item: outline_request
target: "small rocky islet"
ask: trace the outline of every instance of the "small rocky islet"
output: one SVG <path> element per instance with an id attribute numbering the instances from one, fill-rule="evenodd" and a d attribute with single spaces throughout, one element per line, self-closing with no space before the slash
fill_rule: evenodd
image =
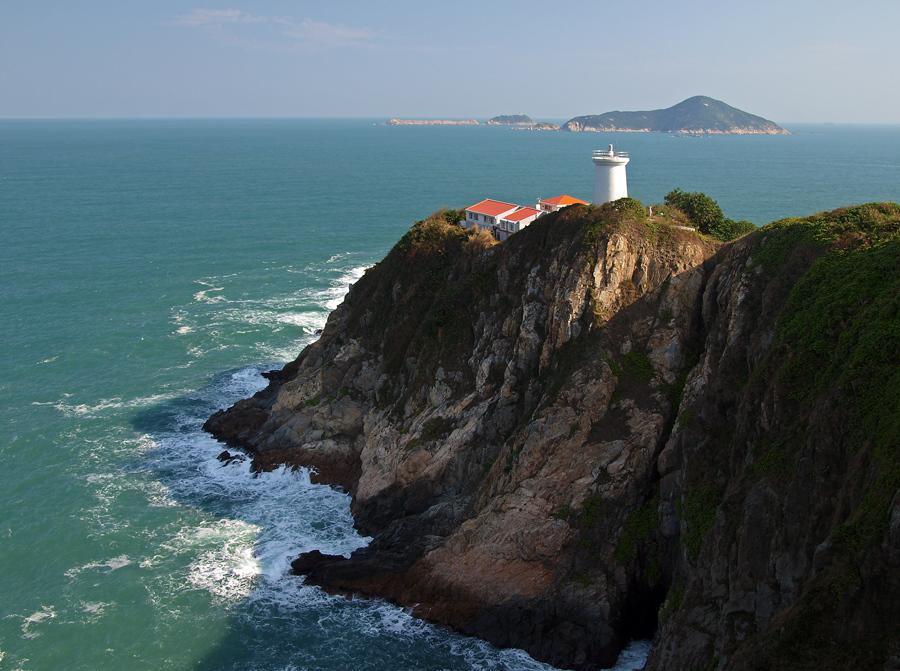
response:
<path id="1" fill-rule="evenodd" d="M 631 198 L 598 206 L 575 205 L 541 218 L 502 244 L 457 225 L 460 213 L 441 211 L 419 222 L 353 286 L 316 341 L 269 379 L 269 387 L 208 419 L 206 430 L 250 455 L 257 470 L 285 464 L 315 468 L 315 479 L 349 491 L 356 525 L 374 540 L 347 558 L 307 552 L 293 565 L 308 581 L 335 593 L 373 595 L 410 607 L 417 615 L 566 668 L 595 669 L 610 665 L 630 639 L 653 638 L 647 669 L 799 669 L 820 670 L 897 668 L 900 663 L 900 379 L 900 204 L 875 203 L 774 222 L 726 244 L 652 214 Z"/>

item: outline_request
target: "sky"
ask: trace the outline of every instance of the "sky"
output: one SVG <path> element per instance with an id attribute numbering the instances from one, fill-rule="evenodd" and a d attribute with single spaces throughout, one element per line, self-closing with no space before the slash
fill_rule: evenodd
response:
<path id="1" fill-rule="evenodd" d="M 108 0 L 0 0 L 0 118 L 213 117 L 476 117 L 525 112 L 538 119 L 562 119 L 604 111 L 665 108 L 691 95 L 707 95 L 779 122 L 900 123 L 900 0 L 743 0 L 573 0 L 569 2 L 486 0 Z"/>

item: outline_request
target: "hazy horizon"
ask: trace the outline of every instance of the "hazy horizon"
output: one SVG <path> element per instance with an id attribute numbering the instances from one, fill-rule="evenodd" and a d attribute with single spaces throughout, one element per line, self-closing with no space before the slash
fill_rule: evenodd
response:
<path id="1" fill-rule="evenodd" d="M 707 0 L 689 4 L 576 2 L 548 19 L 546 5 L 529 0 L 493 2 L 489 7 L 467 0 L 446 7 L 399 0 L 386 7 L 354 0 L 326 4 L 287 0 L 203 2 L 164 0 L 147 6 L 91 1 L 77 8 L 58 0 L 0 7 L 0 118 L 7 120 L 49 119 L 378 118 L 488 118 L 497 114 L 526 113 L 537 119 L 557 120 L 615 110 L 640 110 L 665 108 L 693 95 L 706 95 L 782 124 L 825 123 L 900 124 L 900 91 L 887 79 L 900 63 L 900 45 L 890 33 L 900 22 L 900 3 L 866 0 L 856 3 L 798 0 L 787 5 L 767 0 L 755 4 L 751 13 Z"/>

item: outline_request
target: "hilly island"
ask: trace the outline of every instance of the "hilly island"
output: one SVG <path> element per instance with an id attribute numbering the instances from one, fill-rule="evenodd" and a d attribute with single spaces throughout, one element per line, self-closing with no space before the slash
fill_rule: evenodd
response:
<path id="1" fill-rule="evenodd" d="M 230 446 L 247 451 L 260 471 L 282 464 L 314 468 L 316 479 L 350 492 L 355 525 L 373 541 L 346 558 L 311 552 L 297 557 L 293 570 L 334 593 L 378 596 L 409 607 L 417 615 L 566 668 L 595 669 L 610 665 L 631 639 L 653 639 L 647 669 L 885 669 L 900 665 L 900 278 L 900 204 L 874 203 L 778 221 L 723 244 L 671 203 L 648 210 L 632 198 L 596 206 L 574 205 L 541 218 L 503 243 L 458 225 L 459 211 L 440 211 L 414 225 L 383 260 L 368 270 L 330 317 L 320 337 L 284 368 L 269 373 L 267 388 L 208 419 L 205 428 Z"/>
<path id="2" fill-rule="evenodd" d="M 663 132 L 690 135 L 788 135 L 788 131 L 774 122 L 759 116 L 738 109 L 708 96 L 693 96 L 668 108 L 643 111 L 616 111 L 574 117 L 560 126 L 549 122 L 537 122 L 525 114 L 506 114 L 493 117 L 485 123 L 491 126 L 502 126 L 540 130 L 559 130 L 571 132 Z M 386 124 L 395 126 L 410 125 L 480 125 L 479 121 L 472 119 L 463 120 L 435 119 L 428 120 L 391 118 Z"/>
<path id="3" fill-rule="evenodd" d="M 650 132 L 654 131 L 698 135 L 714 134 L 769 135 L 789 134 L 787 130 L 771 121 L 738 109 L 718 100 L 704 96 L 693 96 L 669 108 L 646 111 L 617 111 L 600 114 L 575 117 L 564 124 L 561 129 L 574 132 L 584 131 L 605 132 Z"/>

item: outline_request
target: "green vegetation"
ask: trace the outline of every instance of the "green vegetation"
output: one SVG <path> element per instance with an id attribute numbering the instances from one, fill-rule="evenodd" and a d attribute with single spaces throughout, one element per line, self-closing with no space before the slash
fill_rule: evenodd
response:
<path id="1" fill-rule="evenodd" d="M 674 614 L 680 609 L 683 603 L 684 595 L 684 585 L 680 582 L 676 582 L 670 587 L 665 599 L 659 611 L 659 619 L 660 623 L 664 623 Z"/>
<path id="2" fill-rule="evenodd" d="M 614 375 L 621 380 L 631 382 L 636 382 L 642 384 L 649 384 L 655 373 L 652 363 L 646 353 L 636 350 L 632 350 L 618 359 L 607 355 L 602 358 L 608 363 Z"/>
<path id="3" fill-rule="evenodd" d="M 710 131 L 729 133 L 737 129 L 759 133 L 786 134 L 785 130 L 773 122 L 733 107 L 721 101 L 705 96 L 694 96 L 665 109 L 638 111 L 612 111 L 597 115 L 588 115 L 573 118 L 564 124 L 563 130 L 646 130 L 677 133 L 682 132 L 704 133 Z"/>
<path id="4" fill-rule="evenodd" d="M 648 215 L 645 206 L 637 199 L 627 197 L 585 210 L 590 213 L 582 235 L 581 246 L 582 251 L 592 253 L 596 251 L 598 243 L 603 240 L 611 227 L 627 222 L 646 222 Z M 572 206 L 565 209 L 575 211 L 579 210 L 578 206 Z"/>
<path id="5" fill-rule="evenodd" d="M 593 494 L 585 499 L 580 512 L 580 521 L 584 526 L 589 528 L 593 526 L 599 521 L 602 504 L 602 496 L 599 494 Z"/>
<path id="6" fill-rule="evenodd" d="M 424 423 L 419 436 L 407 443 L 406 449 L 412 450 L 421 448 L 427 443 L 442 439 L 450 433 L 455 426 L 454 421 L 448 418 L 440 417 L 431 418 Z"/>
<path id="7" fill-rule="evenodd" d="M 762 234 L 753 252 L 753 261 L 759 264 L 768 272 L 777 270 L 784 265 L 793 253 L 802 248 L 806 248 L 818 254 L 834 243 L 839 248 L 850 248 L 860 243 L 875 244 L 895 238 L 900 232 L 900 225 L 897 220 L 900 208 L 897 204 L 875 203 L 846 208 L 802 218 L 790 218 L 771 223 L 761 229 Z"/>
<path id="8" fill-rule="evenodd" d="M 759 477 L 767 477 L 771 479 L 778 480 L 786 479 L 790 476 L 791 468 L 791 462 L 788 457 L 787 446 L 783 443 L 772 443 L 767 446 L 756 459 L 751 467 L 753 474 Z"/>
<path id="9" fill-rule="evenodd" d="M 430 252 L 443 253 L 449 240 L 454 238 L 460 241 L 468 237 L 468 229 L 464 229 L 457 224 L 464 217 L 464 210 L 444 209 L 436 212 L 412 226 L 396 245 L 398 249 L 405 252 Z"/>
<path id="10" fill-rule="evenodd" d="M 621 371 L 622 375 L 631 380 L 644 384 L 649 384 L 653 377 L 655 371 L 649 358 L 644 352 L 633 350 L 621 358 Z"/>
<path id="11" fill-rule="evenodd" d="M 433 441 L 444 437 L 452 431 L 455 425 L 453 420 L 449 418 L 438 417 L 427 420 L 424 424 L 420 434 L 420 438 L 425 441 Z"/>
<path id="12" fill-rule="evenodd" d="M 686 192 L 676 188 L 665 196 L 665 205 L 671 208 L 675 208 L 683 213 L 689 222 L 701 232 L 722 241 L 728 241 L 755 230 L 756 226 L 745 220 L 736 221 L 726 217 L 717 202 L 706 194 L 699 192 Z"/>
<path id="13" fill-rule="evenodd" d="M 683 538 L 683 542 L 690 559 L 695 560 L 698 556 L 703 540 L 714 524 L 719 497 L 714 489 L 706 484 L 699 484 L 690 488 L 684 498 L 683 512 L 686 531 Z"/>
<path id="14" fill-rule="evenodd" d="M 887 511 L 894 493 L 900 485 L 900 317 L 900 238 L 886 242 L 865 243 L 853 249 L 832 251 L 819 259 L 793 289 L 778 330 L 779 346 L 791 354 L 779 371 L 779 378 L 798 400 L 813 399 L 829 388 L 838 388 L 849 422 L 848 431 L 853 445 L 858 449 L 868 445 L 876 471 L 876 477 L 867 490 L 862 504 L 834 540 L 846 543 L 849 549 L 858 550 L 881 536 L 888 520 Z M 899 206 L 894 227 L 900 222 Z"/>
<path id="15" fill-rule="evenodd" d="M 611 215 L 611 218 L 618 221 L 625 219 L 629 219 L 639 221 L 643 221 L 649 216 L 646 208 L 640 200 L 628 197 L 602 204 L 599 209 L 606 215 Z"/>
<path id="16" fill-rule="evenodd" d="M 511 114 L 507 115 L 500 115 L 490 118 L 487 124 L 494 125 L 533 125 L 534 123 L 533 119 L 529 116 L 525 114 Z"/>
<path id="17" fill-rule="evenodd" d="M 563 504 L 554 510 L 552 514 L 555 518 L 567 522 L 571 519 L 573 515 L 573 511 L 571 507 L 567 504 Z"/>
<path id="18" fill-rule="evenodd" d="M 888 528 L 892 501 L 900 485 L 900 239 L 900 204 L 866 204 L 800 219 L 786 219 L 763 228 L 751 258 L 769 273 L 786 273 L 798 266 L 809 269 L 794 283 L 776 327 L 776 341 L 761 375 L 775 382 L 799 408 L 818 408 L 831 414 L 841 433 L 832 449 L 845 451 L 847 476 L 854 485 L 848 518 L 832 532 L 827 559 L 787 618 L 776 630 L 762 633 L 752 643 L 758 668 L 769 668 L 776 659 L 780 668 L 827 671 L 849 668 L 882 668 L 891 641 L 896 642 L 896 628 L 890 615 L 870 620 L 864 645 L 857 645 L 846 624 L 863 598 L 871 612 L 890 612 L 888 604 L 897 595 L 872 589 L 879 572 L 872 569 Z M 756 458 L 753 474 L 776 479 L 790 474 L 799 437 L 808 436 L 810 415 L 804 411 Z"/>
<path id="19" fill-rule="evenodd" d="M 669 400 L 672 408 L 672 412 L 677 412 L 680 407 L 689 372 L 693 368 L 696 363 L 696 358 L 690 358 L 688 365 L 685 365 L 673 383 L 662 383 L 659 388 Z"/>
<path id="20" fill-rule="evenodd" d="M 630 513 L 624 525 L 615 550 L 615 556 L 618 561 L 623 564 L 629 563 L 636 558 L 639 546 L 652 537 L 658 523 L 657 518 L 658 499 L 654 498 L 644 503 L 641 507 Z"/>

